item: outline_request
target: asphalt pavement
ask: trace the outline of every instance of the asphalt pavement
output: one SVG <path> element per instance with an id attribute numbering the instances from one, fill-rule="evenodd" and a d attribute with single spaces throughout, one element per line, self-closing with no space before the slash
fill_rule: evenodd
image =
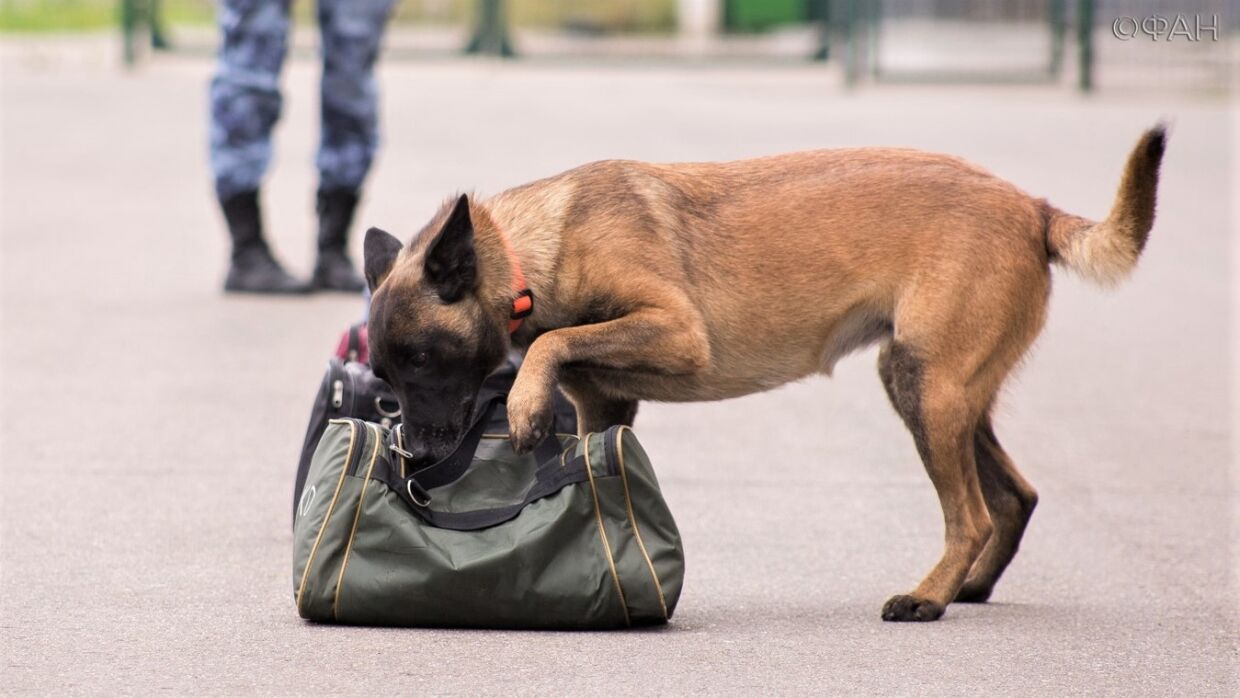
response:
<path id="1" fill-rule="evenodd" d="M 1162 117 L 1173 121 L 1156 227 L 1136 276 L 1110 293 L 1058 272 L 1047 329 L 1001 401 L 997 432 L 1042 497 L 1021 551 L 987 605 L 951 606 L 941 622 L 921 625 L 881 623 L 881 603 L 916 584 L 941 552 L 942 521 L 932 488 L 878 382 L 872 349 L 841 361 L 833 379 L 817 378 L 761 395 L 714 404 L 642 406 L 636 425 L 683 532 L 688 568 L 684 593 L 670 627 L 636 632 L 497 632 L 328 627 L 301 622 L 292 603 L 289 517 L 292 476 L 311 399 L 339 332 L 362 312 L 358 298 L 321 295 L 303 299 L 226 298 L 219 290 L 227 251 L 207 172 L 205 91 L 211 65 L 204 57 L 161 58 L 129 74 L 83 50 L 24 46 L 0 53 L 2 326 L 0 349 L 0 693 L 7 695 L 687 695 L 1236 695 L 1238 650 L 1235 387 L 1235 277 L 1240 111 L 1221 97 L 1128 93 L 1084 99 L 1057 87 L 874 87 L 849 94 L 817 66 L 623 66 L 436 61 L 391 63 L 382 67 L 384 143 L 358 222 L 411 236 L 444 197 L 458 190 L 493 192 L 594 159 L 716 160 L 816 147 L 903 145 L 961 154 L 1072 212 L 1099 218 L 1109 208 L 1124 157 L 1142 130 Z M 284 78 L 288 96 L 265 202 L 276 248 L 301 273 L 311 266 L 318 69 L 296 60 Z"/>

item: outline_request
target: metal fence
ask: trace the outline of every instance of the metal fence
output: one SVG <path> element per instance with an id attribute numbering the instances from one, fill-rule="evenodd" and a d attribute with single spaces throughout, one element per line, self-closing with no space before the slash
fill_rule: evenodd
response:
<path id="1" fill-rule="evenodd" d="M 847 85 L 884 82 L 1040 83 L 1073 85 L 1085 92 L 1097 88 L 1233 90 L 1240 56 L 1240 0 L 456 0 L 400 0 L 386 44 L 389 57 L 421 59 L 475 52 L 520 60 L 578 60 L 760 62 L 820 60 L 840 71 Z M 136 62 L 149 50 L 212 51 L 215 43 L 210 0 L 121 0 L 121 19 L 127 61 Z M 313 2 L 293 3 L 298 27 L 294 50 L 314 51 Z"/>

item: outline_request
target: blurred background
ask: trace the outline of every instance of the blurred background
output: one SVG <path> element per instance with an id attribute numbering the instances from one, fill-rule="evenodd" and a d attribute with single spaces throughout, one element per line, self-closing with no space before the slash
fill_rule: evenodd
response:
<path id="1" fill-rule="evenodd" d="M 1086 91 L 1098 84 L 1113 88 L 1225 90 L 1236 58 L 1232 36 L 1238 23 L 1235 0 L 773 0 L 402 0 L 397 4 L 387 43 L 388 58 L 442 58 L 466 52 L 544 60 L 764 62 L 818 60 L 834 67 L 848 85 L 869 81 L 1045 82 L 1073 84 Z M 0 31 L 17 35 L 113 31 L 123 39 L 122 57 L 130 65 L 141 61 L 153 51 L 208 52 L 214 49 L 213 6 L 209 0 L 0 0 Z M 313 2 L 294 3 L 299 29 L 295 45 L 305 52 L 315 48 Z"/>
<path id="2" fill-rule="evenodd" d="M 1124 158 L 1143 130 L 1161 119 L 1172 124 L 1155 229 L 1135 276 L 1109 295 L 1058 270 L 1047 329 L 1001 401 L 996 431 L 1042 498 L 1020 553 L 987 606 L 952 607 L 934 627 L 894 627 L 877 620 L 883 600 L 914 585 L 942 549 L 942 518 L 931 486 L 875 375 L 873 348 L 843 360 L 834 375 L 723 403 L 642 406 L 636 424 L 685 539 L 690 573 L 672 626 L 639 635 L 397 632 L 303 625 L 289 600 L 291 482 L 313 395 L 341 331 L 363 314 L 360 296 L 322 293 L 300 298 L 228 297 L 221 292 L 229 245 L 208 172 L 208 89 L 219 35 L 207 0 L 0 0 L 0 589 L 0 694 L 129 694 L 139 685 L 176 695 L 445 693 L 604 694 L 1237 695 L 1238 415 L 1240 200 L 1240 15 L 1236 0 L 401 0 L 379 66 L 382 146 L 364 187 L 351 250 L 360 259 L 360 231 L 375 224 L 407 239 L 453 191 L 492 193 L 596 159 L 722 160 L 819 147 L 908 146 L 960 155 L 1071 212 L 1099 219 L 1110 207 Z M 313 1 L 296 0 L 293 50 L 283 74 L 284 107 L 262 196 L 268 231 L 279 256 L 302 277 L 314 259 L 320 64 Z"/>

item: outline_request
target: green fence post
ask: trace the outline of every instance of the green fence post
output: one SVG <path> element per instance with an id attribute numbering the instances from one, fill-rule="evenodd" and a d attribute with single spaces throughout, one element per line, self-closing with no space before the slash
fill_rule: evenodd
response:
<path id="1" fill-rule="evenodd" d="M 119 17 L 121 26 L 123 45 L 123 58 L 125 66 L 132 66 L 136 61 L 135 35 L 136 31 L 136 13 L 135 0 L 121 0 L 119 8 Z"/>
<path id="2" fill-rule="evenodd" d="M 812 58 L 816 61 L 826 61 L 830 58 L 833 27 L 831 12 L 832 0 L 816 0 L 808 9 L 809 18 L 816 21 L 818 28 L 818 39 L 817 46 Z"/>
<path id="3" fill-rule="evenodd" d="M 844 16 L 843 23 L 846 40 L 847 52 L 845 59 L 845 82 L 848 87 L 855 87 L 858 81 L 860 72 L 860 64 L 861 40 L 858 30 L 858 15 L 857 0 L 840 0 L 844 6 Z"/>
<path id="4" fill-rule="evenodd" d="M 880 31 L 883 13 L 882 0 L 862 0 L 863 5 L 867 10 L 865 19 L 866 53 L 866 64 L 870 72 L 871 79 L 876 81 L 880 78 L 879 45 Z"/>
<path id="5" fill-rule="evenodd" d="M 1095 13 L 1095 5 L 1094 0 L 1080 0 L 1078 10 L 1079 72 L 1079 88 L 1081 92 L 1089 93 L 1094 87 L 1094 63 L 1093 28 Z"/>
<path id="6" fill-rule="evenodd" d="M 1062 75 L 1062 71 L 1066 28 L 1066 0 L 1051 0 L 1049 9 L 1052 41 L 1050 65 L 1048 69 L 1049 75 L 1053 78 L 1057 78 Z"/>
<path id="7" fill-rule="evenodd" d="M 466 54 L 489 54 L 502 57 L 511 57 L 515 55 L 509 38 L 504 9 L 502 0 L 478 0 L 478 16 L 474 33 L 465 49 Z"/>
<path id="8" fill-rule="evenodd" d="M 147 19 L 151 34 L 151 45 L 153 49 L 160 50 L 170 50 L 172 47 L 167 35 L 163 19 L 162 4 L 162 0 L 147 0 Z"/>

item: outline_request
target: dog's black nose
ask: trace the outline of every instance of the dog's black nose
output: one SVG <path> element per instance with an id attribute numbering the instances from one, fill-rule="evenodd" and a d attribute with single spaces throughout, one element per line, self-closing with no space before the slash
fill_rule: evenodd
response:
<path id="1" fill-rule="evenodd" d="M 398 426 L 400 433 L 400 447 L 392 447 L 401 457 L 405 459 L 406 465 L 416 469 L 431 464 L 432 456 L 430 446 L 422 439 L 410 439 L 404 424 Z"/>
<path id="2" fill-rule="evenodd" d="M 415 467 L 421 467 L 429 465 L 434 461 L 429 446 L 425 444 L 408 444 L 407 449 L 410 454 L 411 465 Z"/>

